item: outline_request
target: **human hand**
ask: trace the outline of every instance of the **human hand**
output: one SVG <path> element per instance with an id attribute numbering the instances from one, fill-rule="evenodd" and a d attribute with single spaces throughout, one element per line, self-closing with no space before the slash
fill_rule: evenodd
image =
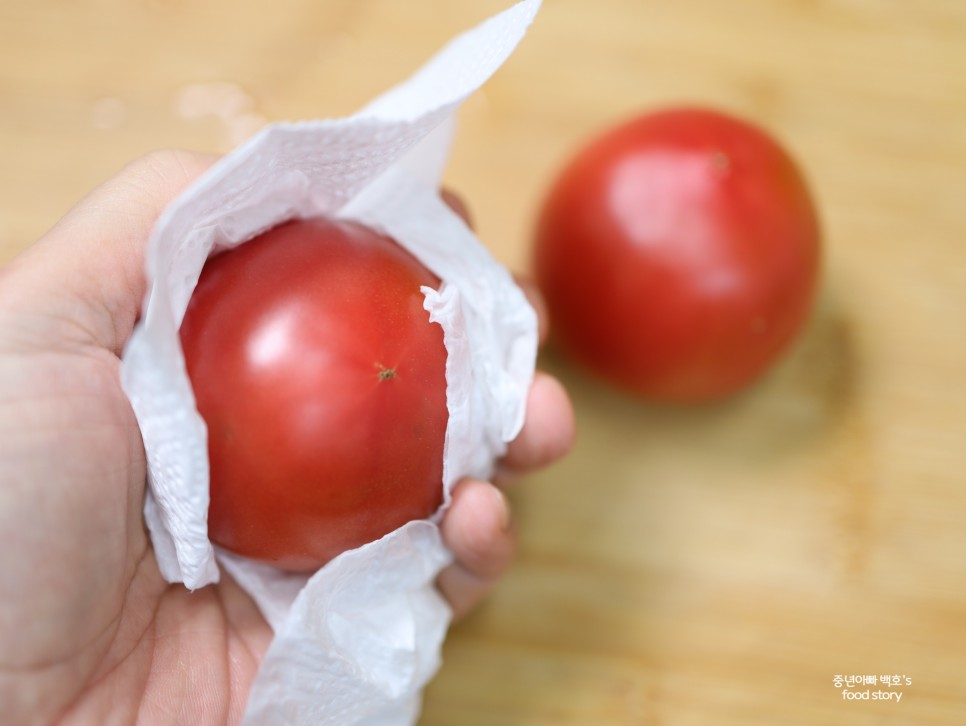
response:
<path id="1" fill-rule="evenodd" d="M 224 572 L 219 584 L 193 592 L 162 579 L 142 519 L 147 466 L 137 423 L 119 382 L 120 354 L 134 327 L 145 292 L 144 247 L 154 222 L 167 203 L 211 165 L 213 159 L 182 152 L 162 152 L 137 161 L 81 201 L 48 234 L 0 272 L 0 548 L 0 702 L 10 723 L 174 722 L 195 724 L 237 722 L 242 714 L 250 685 L 273 634 L 252 600 Z M 462 482 L 442 523 L 443 536 L 457 561 L 441 574 L 437 584 L 458 615 L 468 611 L 507 566 L 514 550 L 506 500 L 492 483 Z M 502 462 L 501 479 L 548 463 L 565 452 L 573 438 L 573 416 L 565 393 L 553 379 L 539 373 L 530 394 L 527 425 Z"/>

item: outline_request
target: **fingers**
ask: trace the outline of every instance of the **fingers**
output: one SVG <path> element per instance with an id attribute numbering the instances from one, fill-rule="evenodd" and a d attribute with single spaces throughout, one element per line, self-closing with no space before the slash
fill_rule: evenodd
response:
<path id="1" fill-rule="evenodd" d="M 575 436 L 575 417 L 569 398 L 561 384 L 549 375 L 538 371 L 529 394 L 526 422 L 516 440 L 511 443 L 505 456 L 498 469 L 496 478 L 499 484 L 506 485 L 519 475 L 546 465 L 564 456 L 572 447 Z M 528 278 L 521 275 L 515 275 L 516 282 L 537 314 L 538 324 L 538 343 L 542 345 L 547 339 L 549 332 L 549 317 L 545 301 L 536 284 Z M 440 195 L 444 202 L 469 225 L 471 224 L 468 209 L 462 198 L 448 189 L 441 189 Z"/>
<path id="2" fill-rule="evenodd" d="M 462 219 L 466 225 L 472 229 L 474 226 L 467 205 L 461 196 L 449 189 L 445 188 L 440 190 L 440 196 L 446 205 Z"/>
<path id="3" fill-rule="evenodd" d="M 547 373 L 537 371 L 528 396 L 526 419 L 523 427 L 516 439 L 509 444 L 506 453 L 499 466 L 495 480 L 502 486 L 508 485 L 520 475 L 546 466 L 565 456 L 573 446 L 576 435 L 576 424 L 574 411 L 569 397 L 561 383 Z"/>
<path id="4" fill-rule="evenodd" d="M 68 318 L 67 322 L 88 333 L 96 344 L 119 352 L 133 328 L 145 292 L 144 255 L 147 240 L 159 215 L 176 196 L 214 163 L 216 157 L 172 150 L 152 153 L 129 164 L 119 173 L 86 196 L 36 244 L 16 261 L 29 282 L 26 286 L 35 292 L 31 304 L 53 307 L 43 311 L 53 318 Z"/>
<path id="5" fill-rule="evenodd" d="M 457 619 L 473 608 L 509 566 L 515 550 L 515 539 L 511 527 L 509 506 L 503 494 L 490 483 L 476 480 L 465 480 L 457 486 L 453 493 L 452 504 L 441 524 L 441 531 L 444 542 L 454 555 L 455 562 L 443 570 L 438 577 L 437 586 L 450 605 Z"/>
<path id="6" fill-rule="evenodd" d="M 473 608 L 509 566 L 515 549 L 515 540 L 510 523 L 510 512 L 506 498 L 492 483 L 466 479 L 455 489 L 451 506 L 441 523 L 442 538 L 454 555 L 456 561 L 440 574 L 436 585 L 449 602 L 457 619 Z M 561 384 L 550 375 L 537 371 L 528 399 L 527 420 L 519 436 L 510 444 L 496 479 L 503 484 L 528 471 L 544 466 L 564 456 L 573 445 L 575 434 L 574 413 L 569 399 Z"/>
<path id="7" fill-rule="evenodd" d="M 541 346 L 545 344 L 549 335 L 549 316 L 545 301 L 542 294 L 536 284 L 529 278 L 518 274 L 513 276 L 516 282 L 533 308 L 537 315 L 538 327 L 538 345 Z"/>

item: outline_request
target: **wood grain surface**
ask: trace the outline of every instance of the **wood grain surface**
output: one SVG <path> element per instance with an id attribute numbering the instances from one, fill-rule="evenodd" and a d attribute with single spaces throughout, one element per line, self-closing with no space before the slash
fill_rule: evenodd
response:
<path id="1" fill-rule="evenodd" d="M 423 723 L 429 726 L 512 724 L 966 724 L 966 201 L 966 5 L 959 0 L 547 0 L 528 38 L 495 78 L 465 105 L 447 180 L 469 198 L 481 237 L 508 266 L 526 270 L 533 217 L 550 178 L 580 141 L 634 112 L 682 101 L 713 105 L 752 118 L 772 130 L 796 155 L 815 187 L 825 228 L 824 284 L 819 308 L 800 342 L 760 385 L 728 403 L 690 411 L 659 408 L 624 399 L 582 376 L 550 351 L 543 360 L 570 388 L 579 414 L 579 442 L 569 459 L 525 481 L 512 494 L 520 541 L 519 560 L 484 607 L 453 630 L 444 650 L 445 666 L 426 694 Z M 0 260 L 8 259 L 36 239 L 85 192 L 132 158 L 161 146 L 227 151 L 265 121 L 345 115 L 413 70 L 449 37 L 510 4 L 478 0 L 192 0 L 7 0 L 0 5 Z M 854 687 L 903 693 L 900 701 L 845 701 L 834 676 L 905 676 L 911 683 Z"/>

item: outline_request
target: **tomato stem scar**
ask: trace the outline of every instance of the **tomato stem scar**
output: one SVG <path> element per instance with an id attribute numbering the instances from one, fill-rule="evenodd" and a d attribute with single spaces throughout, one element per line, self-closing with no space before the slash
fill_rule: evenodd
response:
<path id="1" fill-rule="evenodd" d="M 393 379 L 397 377 L 396 369 L 392 368 L 387 368 L 381 364 L 377 362 L 376 366 L 379 370 L 378 375 L 379 380 L 384 381 Z"/>

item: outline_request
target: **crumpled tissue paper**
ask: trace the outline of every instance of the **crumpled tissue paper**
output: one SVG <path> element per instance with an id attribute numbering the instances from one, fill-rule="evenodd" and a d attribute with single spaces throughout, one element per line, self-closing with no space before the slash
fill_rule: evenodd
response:
<path id="1" fill-rule="evenodd" d="M 145 517 L 163 576 L 193 589 L 217 582 L 222 567 L 254 598 L 275 633 L 253 685 L 244 719 L 248 724 L 359 724 L 384 726 L 410 724 L 418 717 L 422 688 L 436 672 L 451 613 L 434 586 L 436 575 L 451 559 L 441 540 L 436 520 L 411 522 L 379 540 L 343 554 L 312 575 L 285 572 L 214 548 L 207 537 L 208 471 L 205 425 L 196 410 L 177 331 L 205 260 L 212 253 L 237 245 L 290 218 L 325 215 L 355 220 L 390 235 L 408 249 L 444 282 L 438 291 L 425 289 L 425 307 L 445 331 L 448 420 L 444 452 L 444 488 L 447 504 L 452 486 L 464 476 L 486 478 L 521 426 L 536 357 L 536 316 L 509 273 L 494 261 L 466 225 L 438 197 L 438 186 L 450 143 L 454 112 L 509 56 L 536 15 L 541 0 L 524 0 L 454 39 L 412 77 L 348 118 L 269 126 L 213 167 L 163 212 L 150 238 L 147 255 L 148 292 L 140 321 L 123 354 L 121 376 L 141 428 L 150 472 Z"/>

